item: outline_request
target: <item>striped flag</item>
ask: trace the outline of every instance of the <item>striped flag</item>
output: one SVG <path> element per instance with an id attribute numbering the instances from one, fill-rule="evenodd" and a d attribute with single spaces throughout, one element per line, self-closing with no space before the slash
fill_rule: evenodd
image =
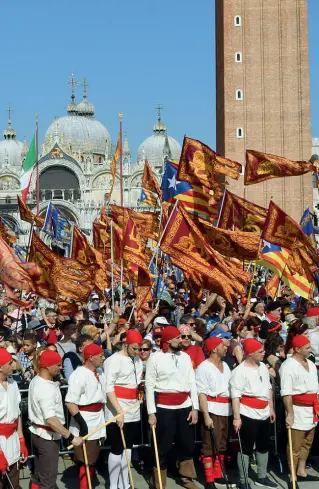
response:
<path id="1" fill-rule="evenodd" d="M 142 188 L 141 191 L 140 201 L 142 205 L 153 207 L 157 207 L 157 197 L 150 191 L 148 189 Z"/>

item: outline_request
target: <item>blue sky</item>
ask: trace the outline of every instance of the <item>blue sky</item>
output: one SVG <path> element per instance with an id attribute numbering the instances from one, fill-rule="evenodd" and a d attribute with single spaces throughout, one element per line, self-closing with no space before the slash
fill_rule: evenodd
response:
<path id="1" fill-rule="evenodd" d="M 152 133 L 152 127 L 156 119 L 155 107 L 158 101 L 164 106 L 162 119 L 167 125 L 169 134 L 181 142 L 184 134 L 200 139 L 213 147 L 215 143 L 214 1 L 202 0 L 196 4 L 191 0 L 163 0 L 159 2 L 122 0 L 57 0 L 53 2 L 16 0 L 13 7 L 11 2 L 1 2 L 1 21 L 0 132 L 6 126 L 7 118 L 6 107 L 10 101 L 14 107 L 13 124 L 21 141 L 25 135 L 29 143 L 33 135 L 35 113 L 39 112 L 40 136 L 41 142 L 47 128 L 56 116 L 63 116 L 71 92 L 66 82 L 73 71 L 78 79 L 88 78 L 88 100 L 96 105 L 96 116 L 107 128 L 115 142 L 118 129 L 118 112 L 124 112 L 123 128 L 127 131 L 134 159 L 139 144 Z M 319 0 L 309 0 L 309 21 L 312 121 L 313 135 L 319 136 L 319 102 L 318 81 L 319 70 L 317 40 L 317 20 L 319 16 Z M 81 89 L 77 89 L 77 101 L 81 100 Z"/>

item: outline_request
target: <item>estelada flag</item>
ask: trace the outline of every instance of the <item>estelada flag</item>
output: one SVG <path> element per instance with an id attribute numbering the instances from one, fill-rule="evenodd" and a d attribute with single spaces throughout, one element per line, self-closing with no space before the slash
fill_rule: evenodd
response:
<path id="1" fill-rule="evenodd" d="M 142 182 L 142 188 L 150 191 L 156 194 L 161 201 L 162 193 L 159 183 L 158 182 L 148 161 L 149 160 L 146 160 L 144 166 Z"/>
<path id="2" fill-rule="evenodd" d="M 47 298 L 56 299 L 61 296 L 83 302 L 87 301 L 94 287 L 94 266 L 90 265 L 84 265 L 74 259 L 61 257 L 48 248 L 42 240 L 33 232 L 30 250 L 30 260 L 36 264 L 40 272 L 39 278 L 33 281 L 35 292 L 42 297 Z"/>
<path id="3" fill-rule="evenodd" d="M 226 189 L 224 193 L 219 215 L 218 224 L 218 228 L 229 230 L 239 230 L 247 232 L 255 232 L 260 233 L 264 225 L 268 210 L 232 193 Z"/>
<path id="4" fill-rule="evenodd" d="M 240 163 L 228 159 L 219 155 L 206 145 L 198 140 L 192 139 L 185 136 L 179 165 L 178 179 L 183 180 L 196 185 L 199 183 L 213 190 L 217 189 L 219 183 L 217 179 L 218 176 L 227 176 L 238 181 L 242 167 Z"/>
<path id="5" fill-rule="evenodd" d="M 246 150 L 246 162 L 244 180 L 244 184 L 247 185 L 255 184 L 269 179 L 303 175 L 303 174 L 315 171 L 315 168 L 313 163 L 309 161 L 294 161 L 283 157 L 251 150 Z"/>
<path id="6" fill-rule="evenodd" d="M 20 217 L 23 221 L 31 223 L 34 222 L 34 225 L 41 228 L 43 227 L 45 221 L 44 218 L 37 216 L 31 210 L 23 201 L 18 195 L 17 197 L 20 214 Z"/>
<path id="7" fill-rule="evenodd" d="M 214 249 L 224 256 L 237 258 L 239 259 L 254 260 L 258 258 L 260 239 L 259 233 L 223 230 L 214 226 L 206 220 L 198 219 L 196 224 L 200 230 L 202 230 L 206 240 L 210 245 Z"/>
<path id="8" fill-rule="evenodd" d="M 150 212 L 138 212 L 128 208 L 115 205 L 111 204 L 110 207 L 112 214 L 113 221 L 124 230 L 130 217 L 133 219 L 139 235 L 142 239 L 152 239 L 156 241 L 158 240 L 159 228 L 159 213 L 157 212 L 154 213 Z"/>
<path id="9" fill-rule="evenodd" d="M 200 230 L 197 228 L 187 212 L 177 206 L 170 218 L 160 246 L 163 252 L 169 255 L 172 259 L 174 264 L 190 275 L 199 288 L 202 287 L 216 292 L 230 301 L 236 300 L 236 292 L 243 294 L 245 293 L 244 283 L 248 283 L 251 275 L 239 268 L 233 263 L 227 263 L 223 257 L 209 246 Z"/>

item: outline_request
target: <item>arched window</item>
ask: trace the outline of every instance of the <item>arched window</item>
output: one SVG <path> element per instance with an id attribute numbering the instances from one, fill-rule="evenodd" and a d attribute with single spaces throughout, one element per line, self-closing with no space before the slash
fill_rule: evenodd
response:
<path id="1" fill-rule="evenodd" d="M 236 100 L 239 101 L 243 100 L 243 91 L 241 89 L 237 89 L 236 92 Z"/>
<path id="2" fill-rule="evenodd" d="M 241 26 L 241 16 L 238 15 L 234 17 L 234 25 L 237 27 Z"/>
<path id="3" fill-rule="evenodd" d="M 244 129 L 242 128 L 237 128 L 236 133 L 238 139 L 242 139 L 244 136 Z"/>
<path id="4" fill-rule="evenodd" d="M 238 63 L 242 63 L 242 52 L 236 52 L 235 55 L 235 62 Z"/>

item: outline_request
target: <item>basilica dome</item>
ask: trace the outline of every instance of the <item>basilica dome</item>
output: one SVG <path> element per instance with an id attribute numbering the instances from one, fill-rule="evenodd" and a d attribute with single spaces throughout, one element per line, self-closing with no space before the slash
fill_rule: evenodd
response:
<path id="1" fill-rule="evenodd" d="M 91 153 L 102 156 L 106 155 L 111 155 L 112 149 L 112 145 L 111 136 L 103 124 L 94 118 L 95 112 L 94 106 L 88 102 L 85 95 L 81 103 L 76 105 L 73 98 L 68 106 L 68 111 L 67 115 L 56 119 L 50 126 L 45 134 L 44 145 L 48 151 L 58 139 L 59 145 L 67 153 Z"/>
<path id="2" fill-rule="evenodd" d="M 24 148 L 24 144 L 16 139 L 16 134 L 15 130 L 11 126 L 11 122 L 9 119 L 8 125 L 3 134 L 4 139 L 0 141 L 0 165 L 1 167 L 5 165 L 12 167 L 15 167 L 15 169 L 20 170 L 22 167 L 22 162 L 26 152 L 26 148 Z"/>
<path id="3" fill-rule="evenodd" d="M 167 129 L 165 125 L 161 120 L 160 113 L 158 117 L 158 122 L 154 125 L 153 130 L 154 134 L 146 139 L 139 147 L 137 157 L 137 162 L 147 160 L 153 168 L 162 167 L 164 162 L 165 158 L 179 160 L 181 152 L 181 146 L 175 139 L 167 135 Z"/>

